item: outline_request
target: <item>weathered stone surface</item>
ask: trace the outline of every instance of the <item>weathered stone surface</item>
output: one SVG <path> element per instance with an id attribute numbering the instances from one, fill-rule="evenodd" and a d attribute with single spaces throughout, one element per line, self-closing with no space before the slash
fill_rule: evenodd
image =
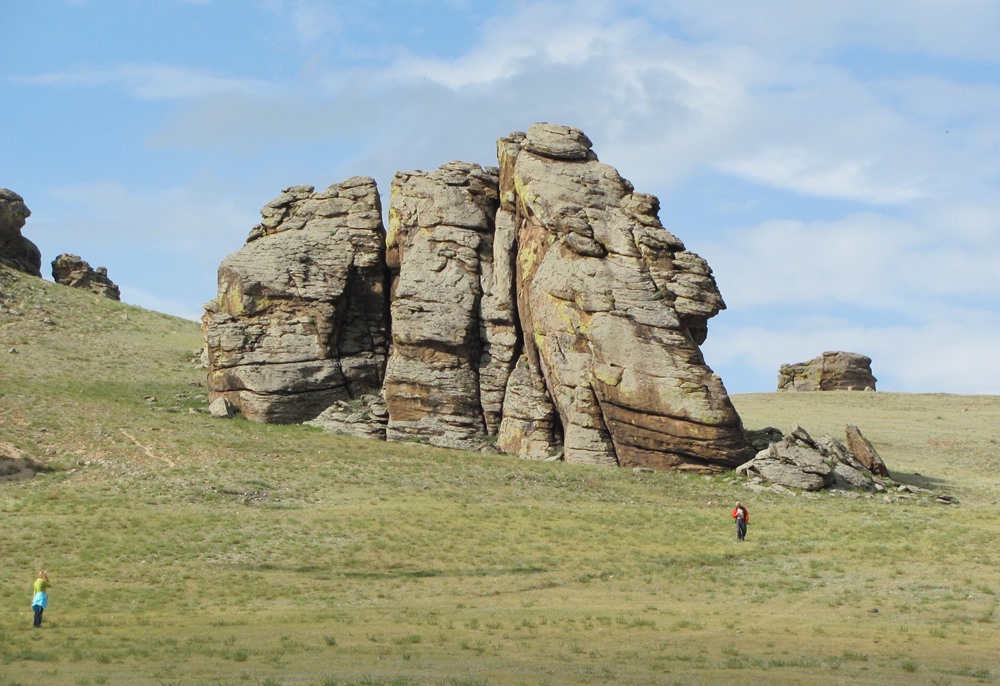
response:
<path id="1" fill-rule="evenodd" d="M 846 427 L 846 435 L 847 445 L 850 451 L 862 464 L 870 472 L 877 475 L 886 477 L 890 476 L 887 467 L 878 452 L 868 439 L 863 435 L 857 426 L 848 423 Z"/>
<path id="2" fill-rule="evenodd" d="M 494 288 L 493 249 L 495 217 L 498 205 L 496 171 L 454 161 L 433 172 L 398 173 L 392 183 L 386 260 L 392 275 L 392 345 L 385 376 L 384 395 L 389 417 L 386 436 L 391 440 L 422 439 L 439 446 L 475 448 L 483 442 L 487 430 L 482 398 L 485 389 L 490 406 L 490 422 L 494 429 L 499 423 L 500 395 L 505 387 L 515 341 L 511 318 L 509 284 Z M 498 365 L 494 365 L 492 344 L 499 339 L 508 339 Z M 491 326 L 499 321 L 505 326 L 502 330 Z"/>
<path id="3" fill-rule="evenodd" d="M 62 253 L 52 263 L 52 276 L 55 282 L 64 285 L 87 290 L 114 300 L 120 300 L 120 288 L 109 278 L 106 267 L 99 267 L 95 270 L 79 256 L 67 253 Z"/>
<path id="4" fill-rule="evenodd" d="M 861 354 L 846 352 L 826 352 L 807 362 L 782 365 L 779 371 L 777 391 L 785 391 L 876 390 L 876 379 L 872 374 L 870 358 Z"/>
<path id="5" fill-rule="evenodd" d="M 21 231 L 31 213 L 20 195 L 6 188 L 0 188 L 0 263 L 22 272 L 41 277 L 41 253 L 33 242 L 22 236 Z"/>
<path id="6" fill-rule="evenodd" d="M 224 259 L 218 273 L 218 298 L 207 304 L 203 322 L 208 352 L 210 400 L 224 395 L 250 419 L 273 422 L 299 422 L 311 419 L 335 402 L 379 391 L 384 373 L 388 329 L 383 226 L 380 201 L 374 179 L 355 176 L 318 193 L 310 186 L 291 187 L 261 210 L 263 222 L 252 230 L 245 247 Z"/>
<path id="7" fill-rule="evenodd" d="M 539 371 L 561 422 L 566 461 L 628 466 L 709 471 L 735 466 L 750 455 L 741 424 L 720 380 L 705 363 L 698 347 L 707 330 L 706 321 L 725 306 L 707 264 L 660 225 L 656 198 L 638 193 L 612 167 L 598 162 L 582 132 L 570 128 L 536 124 L 526 135 L 517 133 L 499 140 L 501 212 L 511 212 L 517 231 L 517 308 L 527 362 Z"/>

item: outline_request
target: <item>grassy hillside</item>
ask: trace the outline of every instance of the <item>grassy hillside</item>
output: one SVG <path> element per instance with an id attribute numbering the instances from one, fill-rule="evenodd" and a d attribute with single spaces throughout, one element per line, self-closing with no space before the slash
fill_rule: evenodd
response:
<path id="1" fill-rule="evenodd" d="M 204 414 L 204 371 L 191 361 L 201 342 L 197 325 L 0 269 L 0 457 L 25 457 L 49 469 L 32 479 L 0 484 L 0 686 L 45 684 L 797 684 L 872 683 L 971 684 L 1000 682 L 1000 552 L 1000 449 L 995 439 L 1000 397 L 847 393 L 746 395 L 734 398 L 748 428 L 801 424 L 814 434 L 841 435 L 847 421 L 861 426 L 899 480 L 956 496 L 962 504 L 948 507 L 919 496 L 755 495 L 731 475 L 707 477 L 582 467 L 350 439 L 302 427 L 215 420 Z M 44 629 L 31 628 L 31 581 L 43 566 L 53 581 Z M 738 498 L 752 511 L 748 541 L 737 543 L 728 512 Z"/>

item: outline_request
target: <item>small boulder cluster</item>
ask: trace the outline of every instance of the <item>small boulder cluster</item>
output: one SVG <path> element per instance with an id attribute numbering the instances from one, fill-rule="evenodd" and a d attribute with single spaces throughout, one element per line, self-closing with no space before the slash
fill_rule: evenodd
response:
<path id="1" fill-rule="evenodd" d="M 748 432 L 748 438 L 758 451 L 755 457 L 737 468 L 736 474 L 747 478 L 747 487 L 758 492 L 776 492 L 788 494 L 826 490 L 855 493 L 895 493 L 905 497 L 928 496 L 943 504 L 958 504 L 954 497 L 934 493 L 926 489 L 895 481 L 875 448 L 856 426 L 848 424 L 846 428 L 846 443 L 825 434 L 814 439 L 802 426 L 793 426 L 786 434 L 772 427 L 757 431 Z"/>

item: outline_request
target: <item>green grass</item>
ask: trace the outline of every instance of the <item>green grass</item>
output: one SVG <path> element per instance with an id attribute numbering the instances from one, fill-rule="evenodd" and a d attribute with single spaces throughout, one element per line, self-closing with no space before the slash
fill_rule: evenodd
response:
<path id="1" fill-rule="evenodd" d="M 897 480 L 957 496 L 960 506 L 942 506 L 925 497 L 753 494 L 735 477 L 646 473 L 522 460 L 333 436 L 309 428 L 214 420 L 204 414 L 204 371 L 190 361 L 201 340 L 197 325 L 0 270 L 0 447 L 53 468 L 29 481 L 0 484 L 0 684 L 521 684 L 998 683 L 1000 555 L 997 551 L 1000 450 L 993 435 L 1000 398 L 876 393 L 760 394 L 733 398 L 748 427 L 802 425 L 814 434 L 842 435 L 844 423 L 855 423 L 875 443 Z M 30 584 L 42 566 L 54 581 L 44 629 L 31 629 Z M 738 498 L 754 513 L 747 542 L 735 542 L 728 511 Z"/>

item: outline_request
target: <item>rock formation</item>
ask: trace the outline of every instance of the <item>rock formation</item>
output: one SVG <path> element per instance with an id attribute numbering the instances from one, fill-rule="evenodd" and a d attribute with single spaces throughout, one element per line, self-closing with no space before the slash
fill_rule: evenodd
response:
<path id="1" fill-rule="evenodd" d="M 772 427 L 747 433 L 755 448 L 763 446 L 754 458 L 736 469 L 737 474 L 747 477 L 746 487 L 756 492 L 775 492 L 794 496 L 799 491 L 811 492 L 826 490 L 851 496 L 881 494 L 886 501 L 921 498 L 944 505 L 958 505 L 959 501 L 954 496 L 935 492 L 921 487 L 894 481 L 872 445 L 856 426 L 846 425 L 847 444 L 827 435 L 814 439 L 801 426 L 794 426 L 785 434 Z M 874 469 L 867 463 L 873 453 L 877 460 Z"/>
<path id="2" fill-rule="evenodd" d="M 737 468 L 737 473 L 746 476 L 755 476 L 765 481 L 785 487 L 811 491 L 833 488 L 848 490 L 875 491 L 877 483 L 873 475 L 855 454 L 839 441 L 826 435 L 814 440 L 802 427 L 796 426 L 758 452 L 753 459 Z"/>
<path id="3" fill-rule="evenodd" d="M 60 284 L 89 290 L 97 294 L 116 300 L 120 300 L 120 289 L 108 276 L 106 268 L 100 266 L 95 270 L 85 261 L 78 256 L 64 252 L 52 261 L 52 275 L 55 282 Z"/>
<path id="4" fill-rule="evenodd" d="M 292 188 L 262 211 L 265 219 L 242 250 L 226 258 L 219 271 L 219 298 L 208 306 L 204 322 L 210 361 L 209 384 L 212 395 L 226 395 L 246 416 L 267 421 L 304 421 L 355 434 L 465 448 L 481 447 L 491 436 L 502 451 L 524 457 L 661 469 L 716 471 L 737 466 L 753 453 L 721 381 L 706 364 L 699 348 L 707 334 L 707 320 L 725 307 L 708 265 L 660 224 L 657 198 L 639 193 L 611 167 L 598 161 L 585 134 L 567 126 L 540 124 L 498 140 L 499 169 L 453 161 L 435 171 L 398 173 L 392 183 L 388 233 L 382 242 L 378 213 L 354 179 L 327 190 L 343 204 L 344 189 L 352 189 L 364 220 L 348 242 L 311 187 Z M 351 308 L 343 266 L 363 262 L 367 307 Z M 349 356 L 361 347 L 328 344 L 331 339 L 360 339 L 351 331 L 369 333 L 361 364 Z M 360 367 L 367 371 L 362 382 L 339 378 Z M 391 283 L 388 296 L 373 285 Z M 373 181 L 368 197 L 377 200 Z"/>
<path id="5" fill-rule="evenodd" d="M 384 236 L 379 195 L 373 178 L 355 177 L 316 193 L 311 185 L 291 187 L 261 210 L 263 222 L 252 230 L 244 248 L 224 259 L 218 271 L 219 297 L 207 304 L 203 322 L 209 358 L 209 400 L 225 397 L 249 419 L 286 424 L 310 420 L 338 400 L 352 399 L 379 389 L 384 375 L 387 347 L 387 295 L 385 285 Z"/>
<path id="6" fill-rule="evenodd" d="M 861 354 L 846 352 L 824 352 L 823 354 L 807 362 L 781 365 L 779 372 L 777 390 L 785 391 L 876 390 L 876 379 L 872 374 L 870 358 Z"/>
<path id="7" fill-rule="evenodd" d="M 4 188 L 0 188 L 0 264 L 41 278 L 41 253 L 35 244 L 21 235 L 21 230 L 31 213 L 19 194 Z"/>
<path id="8" fill-rule="evenodd" d="M 707 320 L 725 306 L 705 260 L 685 250 L 683 243 L 664 229 L 658 218 L 659 203 L 655 197 L 639 193 L 611 167 L 599 162 L 583 132 L 566 127 L 538 123 L 525 134 L 514 134 L 499 141 L 501 214 L 509 215 L 517 231 L 516 280 L 517 307 L 526 364 L 540 375 L 560 421 L 565 460 L 667 469 L 708 469 L 739 464 L 748 454 L 741 423 L 720 380 L 705 363 L 698 347 L 707 333 Z"/>

